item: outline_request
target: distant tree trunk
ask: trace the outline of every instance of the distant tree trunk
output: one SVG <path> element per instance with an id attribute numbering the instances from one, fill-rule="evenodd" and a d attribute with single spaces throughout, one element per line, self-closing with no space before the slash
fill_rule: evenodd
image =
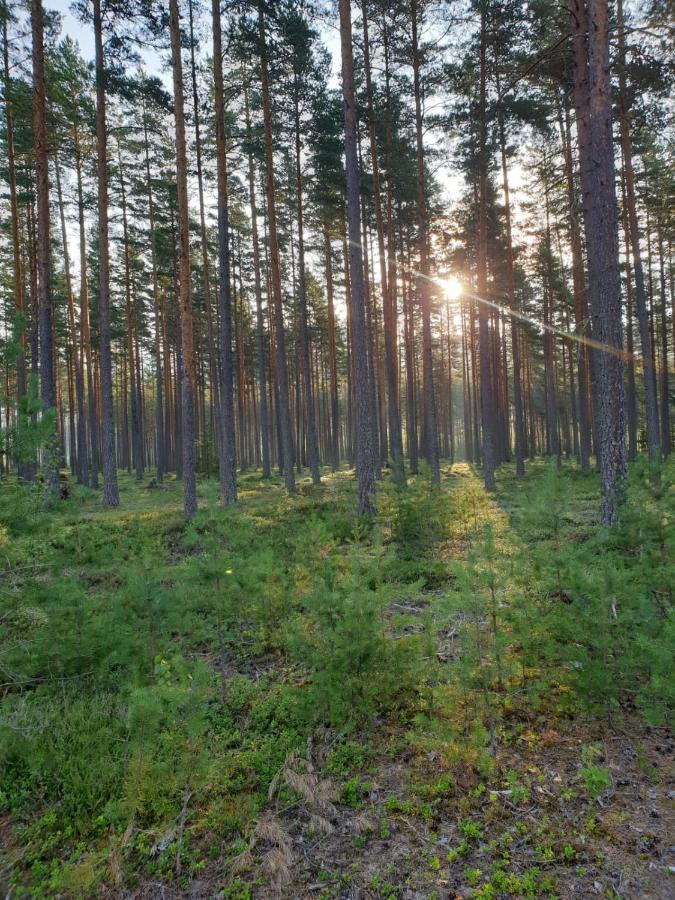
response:
<path id="1" fill-rule="evenodd" d="M 670 434 L 670 398 L 668 364 L 668 340 L 667 305 L 663 232 L 663 223 L 660 218 L 657 224 L 658 230 L 659 255 L 660 297 L 660 307 L 661 365 L 660 369 L 661 375 L 661 448 L 664 459 L 669 456 L 671 447 Z"/>
<path id="2" fill-rule="evenodd" d="M 256 326 L 258 378 L 260 395 L 260 430 L 263 478 L 269 478 L 271 474 L 270 457 L 270 445 L 265 342 L 264 321 L 262 305 L 261 267 L 255 188 L 255 169 L 251 141 L 252 140 L 248 97 L 248 81 L 244 82 L 245 117 L 248 146 L 248 180 L 251 216 L 253 258 L 256 304 Z"/>
<path id="3" fill-rule="evenodd" d="M 453 360 L 451 336 L 451 330 L 450 309 L 446 306 L 447 326 L 446 333 L 448 364 L 448 390 L 447 411 L 448 433 L 448 455 L 452 466 L 455 460 L 455 440 L 453 410 Z"/>
<path id="4" fill-rule="evenodd" d="M 143 454 L 140 415 L 140 386 L 137 382 L 136 371 L 136 356 L 134 343 L 135 323 L 135 317 L 132 302 L 132 283 L 127 214 L 126 196 L 120 147 L 118 141 L 118 155 L 121 205 L 122 211 L 125 284 L 125 300 L 127 359 L 129 370 L 129 389 L 130 395 L 132 454 L 136 480 L 143 480 Z"/>
<path id="5" fill-rule="evenodd" d="M 222 451 L 220 471 L 220 484 L 223 501 L 225 506 L 237 500 L 237 487 L 236 483 L 233 384 L 232 331 L 230 284 L 229 230 L 229 214 L 224 109 L 224 98 L 220 1 L 212 0 L 213 58 L 217 180 L 218 190 L 218 248 L 219 270 L 219 311 L 221 378 L 220 398 L 222 406 Z"/>
<path id="6" fill-rule="evenodd" d="M 550 207 L 548 177 L 548 173 L 544 173 L 545 212 L 546 222 L 546 251 L 547 285 L 545 289 L 544 312 L 544 333 L 543 337 L 546 395 L 546 418 L 549 454 L 560 464 L 561 458 L 561 452 L 559 434 L 558 394 L 555 363 L 555 354 L 553 312 L 554 289 L 552 249 L 550 223 Z"/>
<path id="7" fill-rule="evenodd" d="M 432 483 L 436 485 L 440 484 L 440 471 L 438 453 L 438 436 L 434 390 L 431 323 L 431 307 L 430 270 L 428 256 L 427 215 L 424 164 L 423 129 L 420 71 L 421 64 L 418 37 L 418 7 L 417 0 L 413 0 L 411 7 L 412 47 L 412 59 L 414 86 L 416 145 L 418 235 L 420 263 L 420 275 L 418 279 L 418 294 L 422 310 L 423 374 L 424 442 L 425 456 L 430 467 Z"/>
<path id="8" fill-rule="evenodd" d="M 402 284 L 403 298 L 404 338 L 406 378 L 406 441 L 411 475 L 417 475 L 418 468 L 417 413 L 415 391 L 415 326 L 413 312 L 412 283 L 409 242 L 407 243 L 405 259 L 402 258 L 403 274 Z M 401 237 L 401 252 L 403 255 L 403 241 Z"/>
<path id="9" fill-rule="evenodd" d="M 89 452 L 88 456 L 89 470 L 85 483 L 98 490 L 98 458 L 99 436 L 94 371 L 89 322 L 89 306 L 87 257 L 81 151 L 79 128 L 75 126 L 73 136 L 77 188 L 80 267 L 80 324 L 82 365 L 86 364 L 87 400 L 87 414 L 89 426 Z"/>
<path id="10" fill-rule="evenodd" d="M 149 145 L 146 110 L 144 104 L 143 113 L 144 143 L 144 153 L 146 174 L 152 274 L 153 308 L 154 318 L 155 382 L 155 419 L 156 477 L 158 483 L 162 484 L 166 468 L 166 458 L 165 429 L 163 405 L 164 389 L 162 367 L 162 328 L 160 318 L 160 305 L 158 280 L 155 214 L 149 153 Z"/>
<path id="11" fill-rule="evenodd" d="M 580 135 L 579 150 L 589 277 L 588 283 L 592 321 L 592 336 L 599 349 L 594 353 L 596 380 L 595 413 L 597 418 L 602 496 L 601 503 L 601 522 L 607 526 L 617 520 L 624 487 L 626 471 L 623 364 L 620 281 L 618 255 L 617 211 L 615 192 L 611 92 L 609 69 L 608 10 L 607 0 L 588 0 L 588 17 L 582 0 L 569 0 L 575 49 L 575 81 L 579 89 L 587 91 L 587 140 Z"/>
<path id="12" fill-rule="evenodd" d="M 371 424 L 376 480 L 381 477 L 381 432 L 378 412 L 377 391 L 376 354 L 376 346 L 372 298 L 371 291 L 370 270 L 367 237 L 365 197 L 361 193 L 361 239 L 366 326 L 368 358 L 368 369 L 369 399 L 371 410 L 370 420 Z M 358 170 L 362 171 L 360 148 L 360 141 L 357 122 L 357 156 Z"/>
<path id="13" fill-rule="evenodd" d="M 481 17 L 480 58 L 479 141 L 479 185 L 478 210 L 479 222 L 477 272 L 477 290 L 479 297 L 478 311 L 479 327 L 480 375 L 480 389 L 482 432 L 482 455 L 484 482 L 486 490 L 495 490 L 495 473 L 494 400 L 492 395 L 490 367 L 491 345 L 489 326 L 489 312 L 486 302 L 487 284 L 487 148 L 486 69 L 486 13 L 483 7 Z"/>
<path id="14" fill-rule="evenodd" d="M 564 110 L 564 126 L 561 112 L 559 125 L 563 144 L 570 225 L 570 238 L 572 257 L 572 273 L 575 326 L 578 340 L 579 428 L 580 433 L 579 448 L 579 460 L 582 473 L 586 474 L 590 472 L 591 437 L 589 363 L 590 352 L 585 339 L 590 336 L 587 310 L 586 287 L 579 218 L 577 206 L 577 194 L 575 190 L 571 140 L 571 127 L 569 109 L 565 103 Z"/>
<path id="15" fill-rule="evenodd" d="M 177 0 L 169 0 L 169 7 L 175 117 L 177 204 L 178 214 L 178 230 L 180 321 L 181 325 L 182 377 L 181 415 L 182 423 L 182 467 L 184 510 L 186 518 L 192 518 L 197 511 L 194 408 L 196 387 L 190 273 L 189 242 L 189 218 L 183 82 L 180 23 Z"/>
<path id="16" fill-rule="evenodd" d="M 627 209 L 625 178 L 625 163 L 621 179 L 622 193 L 622 222 L 625 246 L 626 290 L 626 336 L 627 358 L 626 362 L 627 378 L 626 410 L 628 435 L 628 461 L 635 461 L 637 457 L 637 413 L 633 327 L 634 329 L 632 274 L 630 240 L 630 232 Z"/>
<path id="17" fill-rule="evenodd" d="M 470 462 L 474 460 L 471 407 L 471 389 L 469 373 L 468 346 L 464 307 L 462 305 L 461 312 L 462 358 L 463 407 L 464 452 L 465 459 Z"/>
<path id="18" fill-rule="evenodd" d="M 511 340 L 513 375 L 514 417 L 514 443 L 516 476 L 525 475 L 524 456 L 524 433 L 521 376 L 521 368 L 520 345 L 517 310 L 514 268 L 514 255 L 512 234 L 506 139 L 503 111 L 500 106 L 498 117 L 503 190 L 504 196 L 505 228 L 507 259 L 507 287 L 509 306 L 514 312 L 511 316 Z M 498 94 L 501 93 L 496 45 L 495 43 L 496 85 Z"/>
<path id="19" fill-rule="evenodd" d="M 53 322 L 50 261 L 50 215 L 48 158 L 47 153 L 43 10 L 41 0 L 31 0 L 31 13 L 33 82 L 33 136 L 36 184 L 37 220 L 37 255 L 41 398 L 44 411 L 56 411 L 57 404 L 53 333 Z M 46 442 L 45 473 L 45 497 L 49 501 L 59 497 L 59 452 L 57 432 L 55 424 Z"/>
<path id="20" fill-rule="evenodd" d="M 332 265 L 332 250 L 328 222 L 324 222 L 324 246 L 328 309 L 328 342 L 329 364 L 330 421 L 331 445 L 331 466 L 334 472 L 338 469 L 339 462 L 339 407 L 336 350 L 333 272 Z"/>
<path id="21" fill-rule="evenodd" d="M 276 340 L 275 356 L 276 364 L 276 378 L 279 396 L 278 415 L 281 435 L 283 466 L 286 488 L 292 494 L 295 490 L 294 462 L 295 458 L 289 392 L 281 285 L 281 277 L 277 229 L 271 105 L 269 89 L 269 81 L 263 3 L 258 0 L 258 30 L 260 42 L 261 82 L 264 122 L 264 135 L 266 170 L 266 183 L 270 261 Z"/>
<path id="22" fill-rule="evenodd" d="M 99 266 L 99 347 L 101 414 L 101 457 L 103 473 L 103 506 L 114 507 L 120 505 L 117 479 L 113 401 L 110 314 L 110 278 L 109 255 L 107 132 L 106 115 L 106 76 L 104 60 L 101 9 L 101 0 L 93 0 L 96 62 L 96 117 L 97 151 Z"/>
<path id="23" fill-rule="evenodd" d="M 643 361 L 643 368 L 647 444 L 649 457 L 652 462 L 658 461 L 660 455 L 658 406 L 655 368 L 652 363 L 653 351 L 649 329 L 647 305 L 636 205 L 630 131 L 630 117 L 627 94 L 625 67 L 625 35 L 623 17 L 622 0 L 617 0 L 617 15 L 618 21 L 619 121 L 620 139 L 623 156 L 627 214 L 635 280 L 635 303 L 638 315 L 638 323 Z"/>
<path id="24" fill-rule="evenodd" d="M 308 461 L 313 483 L 317 486 L 321 481 L 319 463 L 319 455 L 310 364 L 309 334 L 307 300 L 305 262 L 303 193 L 303 185 L 301 159 L 301 143 L 299 97 L 299 78 L 297 71 L 294 75 L 294 114 L 295 136 L 295 182 L 298 229 L 299 324 L 301 365 L 305 400 L 305 419 L 308 456 Z"/>
<path id="25" fill-rule="evenodd" d="M 70 268 L 70 256 L 69 252 L 58 155 L 54 157 L 58 202 L 61 226 L 67 306 L 68 323 L 71 341 L 73 370 L 77 413 L 76 435 L 77 439 L 75 456 L 76 462 L 75 473 L 79 482 L 85 485 L 88 481 L 87 442 L 86 433 L 86 420 L 84 406 L 84 387 L 81 356 L 78 350 L 78 340 L 75 322 L 74 305 Z M 75 448 L 71 446 L 71 458 Z"/>
<path id="26" fill-rule="evenodd" d="M 353 76 L 352 31 L 350 0 L 339 0 L 343 97 L 344 103 L 346 192 L 349 245 L 350 301 L 351 343 L 353 360 L 356 431 L 356 467 L 359 515 L 373 514 L 375 508 L 375 460 L 370 421 L 371 412 L 369 398 L 365 298 L 360 226 L 359 172 L 358 167 L 356 111 Z"/>

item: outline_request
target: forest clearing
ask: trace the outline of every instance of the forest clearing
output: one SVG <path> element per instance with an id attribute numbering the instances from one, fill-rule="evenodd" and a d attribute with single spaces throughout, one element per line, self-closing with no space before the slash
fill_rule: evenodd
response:
<path id="1" fill-rule="evenodd" d="M 483 900 L 494 898 L 669 898 L 675 895 L 674 659 L 675 511 L 674 26 L 667 0 L 0 0 L 0 899 Z"/>

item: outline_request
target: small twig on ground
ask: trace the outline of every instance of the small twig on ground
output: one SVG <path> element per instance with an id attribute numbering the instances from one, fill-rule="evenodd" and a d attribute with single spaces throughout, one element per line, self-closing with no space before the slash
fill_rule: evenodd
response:
<path id="1" fill-rule="evenodd" d="M 175 869 L 176 877 L 180 876 L 181 870 L 181 855 L 183 838 L 188 804 L 192 796 L 192 793 L 186 784 L 184 791 L 183 803 L 179 817 L 178 826 L 176 860 Z"/>

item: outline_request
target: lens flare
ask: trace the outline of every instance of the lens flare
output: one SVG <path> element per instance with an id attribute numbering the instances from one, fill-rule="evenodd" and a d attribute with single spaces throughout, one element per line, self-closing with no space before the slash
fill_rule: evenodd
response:
<path id="1" fill-rule="evenodd" d="M 462 283 L 454 276 L 449 276 L 443 279 L 443 289 L 448 300 L 455 300 L 459 298 L 462 293 Z"/>

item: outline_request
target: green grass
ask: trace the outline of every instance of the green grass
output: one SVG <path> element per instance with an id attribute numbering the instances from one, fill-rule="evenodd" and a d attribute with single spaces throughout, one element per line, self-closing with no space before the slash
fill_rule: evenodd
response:
<path id="1" fill-rule="evenodd" d="M 386 481 L 378 496 L 378 517 L 366 528 L 356 519 L 352 473 L 326 475 L 323 486 L 287 498 L 278 479 L 264 483 L 256 472 L 243 476 L 236 510 L 218 508 L 216 482 L 199 483 L 201 512 L 189 525 L 182 519 L 180 483 L 155 491 L 122 475 L 120 509 L 103 511 L 95 494 L 81 489 L 55 510 L 43 511 L 34 490 L 0 486 L 0 548 L 3 564 L 0 582 L 0 809 L 8 824 L 8 879 L 20 896 L 88 896 L 98 885 L 197 876 L 212 855 L 227 861 L 247 847 L 270 787 L 292 752 L 302 753 L 318 727 L 333 730 L 325 771 L 345 779 L 342 802 L 358 807 L 369 788 L 361 773 L 379 740 L 367 730 L 375 720 L 405 729 L 411 747 L 490 772 L 490 738 L 508 710 L 528 704 L 564 712 L 585 707 L 618 710 L 627 697 L 655 721 L 668 715 L 674 704 L 667 660 L 672 652 L 672 489 L 652 487 L 639 466 L 631 474 L 629 507 L 622 528 L 608 533 L 595 528 L 597 479 L 534 464 L 522 484 L 503 466 L 496 501 L 484 495 L 477 472 L 463 464 L 444 470 L 443 492 L 437 494 L 421 476 L 404 495 Z M 190 827 L 180 834 L 181 815 Z"/>

